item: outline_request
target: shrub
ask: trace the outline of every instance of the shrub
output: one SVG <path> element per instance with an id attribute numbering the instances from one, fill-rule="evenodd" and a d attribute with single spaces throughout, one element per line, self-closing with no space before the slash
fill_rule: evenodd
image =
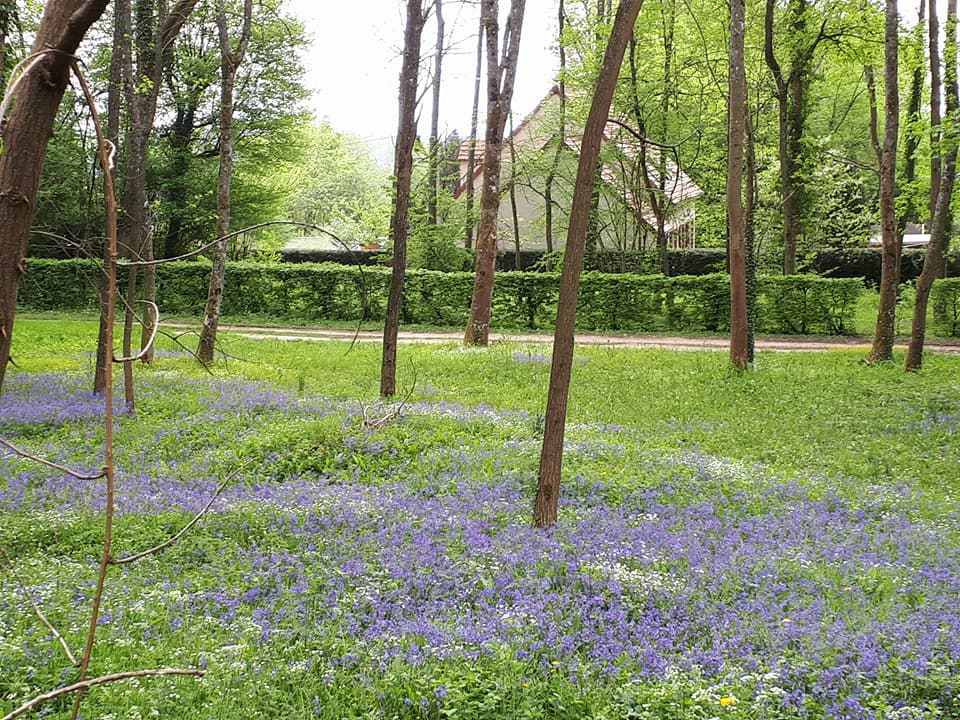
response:
<path id="1" fill-rule="evenodd" d="M 960 336 L 960 278 L 940 279 L 934 284 L 932 295 L 932 302 L 935 322 L 938 329 L 945 334 L 952 336 Z"/>
<path id="2" fill-rule="evenodd" d="M 881 273 L 881 254 L 879 249 L 861 248 L 863 249 L 842 249 L 821 251 L 814 258 L 809 266 L 810 270 L 826 277 L 839 278 L 862 278 L 872 285 L 879 285 Z M 903 254 L 901 265 L 901 282 L 909 282 L 917 279 L 922 271 L 925 254 L 925 250 L 909 250 Z M 946 268 L 948 277 L 960 275 L 960 253 L 949 253 Z"/>
<path id="3" fill-rule="evenodd" d="M 389 284 L 389 268 L 332 265 L 242 263 L 228 264 L 223 310 L 226 316 L 269 316 L 297 320 L 374 321 L 384 316 Z M 725 274 L 671 277 L 589 272 L 583 274 L 577 323 L 580 330 L 636 332 L 649 331 L 710 332 L 725 331 L 729 325 L 729 280 Z M 830 279 L 814 276 L 760 277 L 758 292 L 759 331 L 774 333 L 809 333 L 842 334 L 852 330 L 854 311 L 864 284 L 857 279 Z M 19 297 L 22 307 L 38 310 L 89 310 L 96 307 L 97 264 L 84 260 L 32 260 Z M 460 326 L 467 321 L 473 285 L 473 273 L 412 270 L 407 275 L 403 323 Z M 500 327 L 551 328 L 556 314 L 559 279 L 558 273 L 508 272 L 497 274 L 493 304 L 494 320 Z M 193 262 L 158 266 L 158 298 L 165 314 L 201 315 L 206 297 L 209 263 Z"/>

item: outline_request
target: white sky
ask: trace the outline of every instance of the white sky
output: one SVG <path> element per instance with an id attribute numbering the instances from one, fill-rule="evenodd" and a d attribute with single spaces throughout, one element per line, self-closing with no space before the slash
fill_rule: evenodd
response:
<path id="1" fill-rule="evenodd" d="M 350 0 L 341 3 L 324 0 L 289 0 L 293 11 L 303 19 L 314 44 L 305 57 L 307 87 L 314 92 L 312 107 L 318 118 L 328 120 L 336 129 L 365 138 L 380 161 L 389 164 L 397 122 L 397 96 L 404 23 L 404 3 L 399 0 Z M 441 96 L 441 134 L 457 129 L 463 138 L 469 134 L 473 93 L 477 28 L 479 20 L 479 4 L 448 0 L 443 5 L 449 49 L 444 61 Z M 522 34 L 518 76 L 513 105 L 518 118 L 526 115 L 549 90 L 558 64 L 553 51 L 557 29 L 556 0 L 527 0 Z M 432 63 L 436 34 L 435 19 L 431 16 L 423 35 L 422 54 Z M 421 106 L 420 135 L 425 136 L 429 129 L 429 93 Z M 482 127 L 485 86 L 481 86 L 481 123 Z M 421 88 L 429 76 L 421 73 Z M 507 9 L 510 3 L 505 0 L 500 5 Z"/>

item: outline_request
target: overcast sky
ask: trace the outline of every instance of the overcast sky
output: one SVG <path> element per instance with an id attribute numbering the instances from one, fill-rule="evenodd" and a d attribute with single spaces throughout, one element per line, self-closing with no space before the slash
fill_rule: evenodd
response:
<path id="1" fill-rule="evenodd" d="M 349 0 L 337 3 L 314 0 L 291 0 L 292 8 L 304 21 L 314 43 L 305 58 L 307 87 L 314 92 L 312 107 L 318 119 L 327 119 L 336 129 L 366 138 L 380 161 L 390 161 L 397 122 L 397 90 L 403 39 L 404 5 L 400 0 Z M 478 22 L 478 5 L 449 0 L 445 5 L 446 34 L 451 47 L 444 61 L 441 103 L 441 130 L 445 132 L 457 129 L 463 137 L 469 133 Z M 555 73 L 556 0 L 527 0 L 518 76 L 513 105 L 518 116 L 526 115 L 550 89 Z M 423 54 L 433 56 L 436 33 L 432 17 L 423 35 Z M 421 136 L 428 132 L 429 109 L 422 116 L 419 128 Z"/>
<path id="2" fill-rule="evenodd" d="M 336 129 L 364 138 L 380 161 L 389 165 L 397 120 L 397 88 L 403 37 L 404 3 L 399 0 L 348 0 L 339 3 L 326 0 L 290 0 L 293 11 L 303 19 L 314 44 L 305 56 L 306 84 L 313 93 L 312 108 L 319 119 L 327 119 Z M 444 63 L 441 108 L 441 129 L 445 132 L 457 130 L 465 137 L 469 131 L 478 20 L 479 3 L 464 3 L 457 0 L 447 0 L 444 12 L 451 49 Z M 513 105 L 516 117 L 524 117 L 550 89 L 558 64 L 555 51 L 557 25 L 556 0 L 527 0 L 517 83 Z M 431 19 L 423 35 L 423 55 L 432 55 L 435 41 L 435 24 Z M 901 0 L 901 11 L 907 24 L 915 22 L 919 0 Z M 429 110 L 423 112 L 419 128 L 421 136 L 428 132 Z M 505 1 L 500 3 L 504 11 L 510 4 Z M 940 9 L 941 25 L 946 11 Z"/>

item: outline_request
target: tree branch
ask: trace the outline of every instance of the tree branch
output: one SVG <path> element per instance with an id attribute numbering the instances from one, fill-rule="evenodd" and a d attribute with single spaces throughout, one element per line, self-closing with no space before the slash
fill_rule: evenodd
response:
<path id="1" fill-rule="evenodd" d="M 105 470 L 95 475 L 81 473 L 65 466 L 44 459 L 21 449 L 0 436 L 0 446 L 23 458 L 36 462 L 40 464 L 67 474 L 76 479 L 84 481 L 95 481 L 105 477 Z"/>

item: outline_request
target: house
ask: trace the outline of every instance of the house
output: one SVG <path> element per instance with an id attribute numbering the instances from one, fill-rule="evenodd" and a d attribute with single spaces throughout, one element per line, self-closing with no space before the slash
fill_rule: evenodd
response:
<path id="1" fill-rule="evenodd" d="M 903 237 L 903 250 L 920 249 L 925 249 L 929 244 L 931 237 L 926 225 L 911 224 L 907 224 Z M 878 231 L 870 238 L 869 247 L 872 249 L 882 249 L 883 245 L 882 233 Z"/>
<path id="2" fill-rule="evenodd" d="M 611 120 L 606 128 L 601 160 L 597 247 L 598 251 L 645 250 L 655 248 L 658 222 L 651 199 L 668 198 L 664 206 L 664 228 L 670 248 L 696 248 L 696 202 L 704 193 L 677 165 L 672 158 L 662 157 L 658 148 L 640 141 L 625 127 Z M 501 182 L 502 197 L 498 231 L 498 253 L 515 252 L 518 238 L 523 253 L 548 252 L 546 225 L 546 183 L 556 158 L 560 110 L 560 91 L 555 86 L 530 114 L 523 119 L 504 143 Z M 554 204 L 552 237 L 554 250 L 562 250 L 566 240 L 567 223 L 579 158 L 582 129 L 568 127 L 557 163 L 552 195 Z M 460 180 L 456 194 L 461 195 L 471 182 L 478 202 L 484 180 L 483 141 L 477 141 L 474 177 L 468 178 L 469 143 L 463 143 L 459 154 Z M 509 194 L 512 183 L 516 204 L 516 225 Z M 665 177 L 661 185 L 660 169 Z"/>

